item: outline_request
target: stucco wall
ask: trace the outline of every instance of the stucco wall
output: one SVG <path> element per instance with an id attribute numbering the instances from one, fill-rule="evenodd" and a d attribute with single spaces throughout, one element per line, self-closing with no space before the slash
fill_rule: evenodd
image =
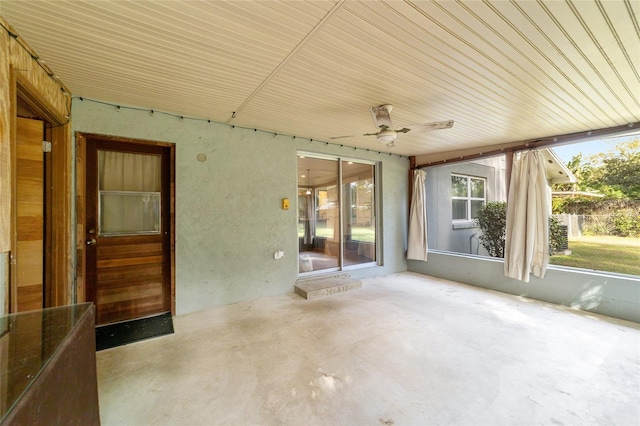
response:
<path id="1" fill-rule="evenodd" d="M 231 127 L 226 125 L 186 119 L 182 121 L 172 116 L 122 108 L 119 112 L 115 107 L 86 100 L 73 100 L 73 130 L 78 131 L 176 143 L 176 307 L 179 315 L 207 307 L 291 292 L 298 276 L 296 198 L 297 181 L 296 154 L 299 150 L 381 162 L 381 175 L 377 180 L 382 192 L 382 236 L 383 266 L 350 271 L 351 276 L 361 278 L 406 270 L 405 250 L 407 208 L 406 204 L 408 165 L 408 158 L 331 145 L 305 139 Z M 287 211 L 281 209 L 281 198 L 289 198 L 294 205 Z M 285 256 L 275 261 L 272 253 L 283 249 Z M 198 154 L 205 154 L 207 158 L 203 163 L 197 160 Z"/>
<path id="2" fill-rule="evenodd" d="M 623 276 L 597 273 L 568 268 L 550 266 L 543 280 L 533 276 L 528 284 L 504 276 L 504 265 L 503 260 L 444 253 L 430 252 L 428 262 L 408 261 L 408 270 L 424 274 L 474 285 L 490 289 L 566 306 L 572 308 L 636 322 L 640 323 L 640 277 Z"/>

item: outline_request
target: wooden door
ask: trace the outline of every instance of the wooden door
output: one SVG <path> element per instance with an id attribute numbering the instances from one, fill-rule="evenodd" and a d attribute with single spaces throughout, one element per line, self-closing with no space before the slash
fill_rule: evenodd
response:
<path id="1" fill-rule="evenodd" d="M 169 147 L 161 145 L 87 138 L 85 167 L 86 191 L 85 241 L 86 259 L 86 300 L 96 303 L 96 326 L 145 317 L 171 311 L 172 303 L 172 204 L 170 190 L 172 186 L 172 155 Z"/>
<path id="2" fill-rule="evenodd" d="M 43 308 L 44 256 L 43 250 L 44 222 L 44 158 L 42 144 L 44 132 L 44 122 L 39 120 L 17 117 L 15 157 L 15 204 L 14 208 L 15 252 L 12 261 L 11 273 L 13 294 L 12 299 L 12 312 L 19 312 Z"/>

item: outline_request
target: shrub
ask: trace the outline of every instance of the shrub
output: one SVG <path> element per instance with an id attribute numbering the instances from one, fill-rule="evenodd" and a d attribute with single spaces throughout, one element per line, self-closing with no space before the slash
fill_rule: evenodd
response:
<path id="1" fill-rule="evenodd" d="M 502 258 L 504 257 L 506 223 L 506 202 L 488 202 L 479 210 L 477 219 L 475 219 L 482 232 L 479 238 L 479 240 L 490 256 Z"/>
<path id="2" fill-rule="evenodd" d="M 635 237 L 640 236 L 640 215 L 630 209 L 617 210 L 612 216 L 612 234 L 615 235 L 625 237 Z"/>
<path id="3" fill-rule="evenodd" d="M 504 258 L 506 227 L 506 202 L 487 202 L 478 212 L 478 216 L 475 220 L 481 230 L 481 234 L 478 239 L 491 257 Z M 560 222 L 555 217 L 549 216 L 549 248 L 550 254 L 559 251 L 566 242 L 566 237 L 563 231 Z"/>
<path id="4" fill-rule="evenodd" d="M 566 197 L 553 197 L 552 200 L 552 213 L 555 214 L 560 214 L 565 213 L 570 202 L 570 199 Z"/>
<path id="5" fill-rule="evenodd" d="M 561 249 L 567 245 L 567 237 L 564 231 L 562 226 L 557 218 L 550 216 L 549 219 L 549 253 L 552 254 L 561 251 Z"/>

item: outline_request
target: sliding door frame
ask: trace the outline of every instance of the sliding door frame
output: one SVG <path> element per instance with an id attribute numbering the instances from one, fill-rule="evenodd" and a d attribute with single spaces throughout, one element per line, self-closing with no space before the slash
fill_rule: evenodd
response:
<path id="1" fill-rule="evenodd" d="M 338 165 L 338 175 L 336 184 L 338 193 L 338 217 L 339 235 L 338 268 L 330 268 L 307 272 L 299 272 L 299 276 L 303 278 L 323 274 L 341 272 L 376 266 L 383 266 L 381 245 L 382 245 L 381 203 L 380 176 L 380 162 L 350 157 L 345 157 L 334 155 L 320 154 L 302 151 L 297 151 L 296 160 L 301 157 L 313 159 L 336 161 Z M 375 220 L 374 224 L 375 234 L 375 260 L 369 262 L 346 266 L 344 264 L 344 244 L 345 240 L 344 229 L 344 208 L 343 204 L 344 200 L 343 185 L 343 162 L 350 162 L 369 165 L 373 167 L 374 192 L 374 210 Z M 296 188 L 305 187 L 304 182 L 298 181 Z M 296 163 L 297 176 L 299 177 L 299 171 Z M 315 188 L 313 191 L 315 198 Z M 297 203 L 298 197 L 295 198 Z M 298 258 L 300 254 L 298 251 Z"/>

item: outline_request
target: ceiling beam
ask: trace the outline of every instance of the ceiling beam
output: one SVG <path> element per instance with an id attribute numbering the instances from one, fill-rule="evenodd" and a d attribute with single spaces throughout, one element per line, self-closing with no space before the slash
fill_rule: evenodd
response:
<path id="1" fill-rule="evenodd" d="M 587 131 L 522 141 L 513 142 L 505 144 L 494 145 L 466 150 L 458 151 L 451 151 L 428 155 L 416 156 L 414 168 L 420 168 L 450 163 L 472 160 L 499 155 L 508 152 L 512 152 L 529 149 L 564 145 L 619 136 L 630 135 L 636 133 L 640 134 L 640 123 L 636 122 L 607 128 Z"/>

